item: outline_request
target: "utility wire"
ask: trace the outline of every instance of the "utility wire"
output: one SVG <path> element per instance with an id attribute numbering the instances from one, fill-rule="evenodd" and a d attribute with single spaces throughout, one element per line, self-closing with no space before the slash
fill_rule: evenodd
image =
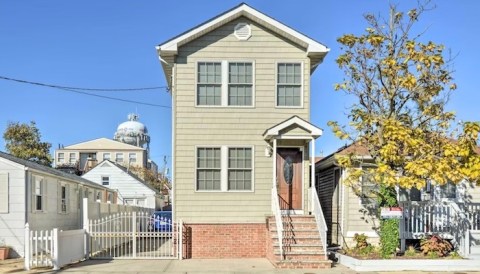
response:
<path id="1" fill-rule="evenodd" d="M 166 108 L 171 108 L 170 106 L 154 104 L 150 103 L 130 100 L 107 96 L 85 92 L 86 91 L 139 91 L 161 89 L 168 89 L 168 87 L 163 86 L 154 87 L 132 88 L 126 88 L 106 89 L 88 88 L 84 88 L 61 86 L 55 85 L 29 81 L 0 76 L 0 79 L 17 82 L 20 83 L 33 85 L 46 87 L 58 89 L 65 91 L 91 96 L 112 100 L 138 104 L 151 106 L 155 107 Z"/>

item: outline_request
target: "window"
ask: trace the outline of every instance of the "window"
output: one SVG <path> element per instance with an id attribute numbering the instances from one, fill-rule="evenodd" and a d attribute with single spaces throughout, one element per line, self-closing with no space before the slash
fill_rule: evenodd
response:
<path id="1" fill-rule="evenodd" d="M 60 163 L 64 163 L 65 159 L 64 158 L 64 153 L 58 153 L 58 154 L 57 162 Z"/>
<path id="2" fill-rule="evenodd" d="M 67 213 L 67 203 L 68 205 L 67 196 L 68 194 L 67 185 L 63 184 L 61 184 L 59 188 L 59 207 L 60 205 L 59 212 L 62 213 Z"/>
<path id="3" fill-rule="evenodd" d="M 221 68 L 221 62 L 198 62 L 198 74 L 197 78 L 198 82 L 197 87 L 197 105 L 221 105 L 221 89 L 222 85 Z"/>
<path id="4" fill-rule="evenodd" d="M 364 169 L 364 173 L 361 178 L 361 200 L 363 205 L 369 207 L 376 207 L 377 205 L 377 196 L 379 188 L 378 184 L 375 183 L 373 176 L 374 175 L 368 171 L 372 168 L 362 168 Z"/>
<path id="5" fill-rule="evenodd" d="M 454 199 L 456 198 L 456 186 L 454 183 L 450 182 L 449 182 L 445 184 L 441 186 L 440 187 L 440 194 L 441 198 Z"/>
<path id="6" fill-rule="evenodd" d="M 222 146 L 218 147 L 197 147 L 196 180 L 196 191 L 253 191 L 253 147 L 235 147 Z"/>
<path id="7" fill-rule="evenodd" d="M 111 158 L 111 157 L 110 153 L 103 153 L 103 160 L 110 160 Z"/>
<path id="8" fill-rule="evenodd" d="M 219 62 L 197 62 L 197 106 L 235 106 L 240 107 L 249 106 L 253 106 L 254 102 L 254 89 L 253 85 L 254 79 L 254 66 L 253 62 L 234 62 L 223 61 Z"/>
<path id="9" fill-rule="evenodd" d="M 69 156 L 69 163 L 73 164 L 76 163 L 76 154 L 74 153 L 70 153 Z"/>
<path id="10" fill-rule="evenodd" d="M 123 163 L 124 157 L 123 153 L 116 153 L 116 156 L 115 161 L 118 163 Z"/>
<path id="11" fill-rule="evenodd" d="M 104 186 L 108 186 L 109 184 L 109 176 L 103 176 L 101 177 L 102 185 Z"/>
<path id="12" fill-rule="evenodd" d="M 302 67 L 300 63 L 279 63 L 277 67 L 277 101 L 276 106 L 287 106 L 302 107 Z"/>
<path id="13" fill-rule="evenodd" d="M 43 211 L 44 207 L 44 187 L 43 178 L 35 176 L 33 176 L 33 203 L 33 207 L 34 211 Z"/>
<path id="14" fill-rule="evenodd" d="M 221 190 L 220 184 L 221 176 L 221 165 L 220 161 L 221 157 L 221 152 L 220 148 L 197 148 L 197 190 Z"/>
<path id="15" fill-rule="evenodd" d="M 135 163 L 137 159 L 137 154 L 135 153 L 129 153 L 129 162 L 131 163 Z"/>
<path id="16" fill-rule="evenodd" d="M 252 172 L 252 157 L 251 148 L 228 148 L 228 190 L 251 190 Z"/>
<path id="17" fill-rule="evenodd" d="M 101 191 L 97 191 L 96 197 L 96 201 L 99 202 L 103 201 L 102 200 L 102 198 L 101 193 L 102 195 Z"/>
<path id="18" fill-rule="evenodd" d="M 228 98 L 228 106 L 252 106 L 252 89 L 253 85 L 252 74 L 252 63 L 229 63 L 229 75 Z"/>

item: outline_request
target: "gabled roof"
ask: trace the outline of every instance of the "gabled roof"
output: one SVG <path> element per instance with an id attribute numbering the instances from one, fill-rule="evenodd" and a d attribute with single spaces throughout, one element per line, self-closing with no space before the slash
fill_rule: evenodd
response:
<path id="1" fill-rule="evenodd" d="M 82 184 L 98 188 L 108 189 L 82 177 L 64 172 L 56 169 L 39 164 L 34 162 L 19 158 L 14 156 L 0 151 L 0 157 L 25 167 L 45 173 L 71 180 L 76 181 Z"/>
<path id="2" fill-rule="evenodd" d="M 75 150 L 89 150 L 87 149 L 98 150 L 112 149 L 127 150 L 144 150 L 144 148 L 124 143 L 114 140 L 106 138 L 97 138 L 99 139 L 95 139 L 75 144 L 63 147 L 62 149 Z"/>
<path id="3" fill-rule="evenodd" d="M 323 130 L 306 121 L 302 119 L 296 115 L 295 115 L 290 118 L 268 129 L 264 132 L 263 136 L 265 140 L 270 140 L 277 136 L 281 135 L 281 131 L 293 126 L 299 127 L 303 129 L 307 132 L 310 137 L 317 138 L 323 134 Z"/>
<path id="4" fill-rule="evenodd" d="M 103 163 L 107 163 L 111 166 L 113 166 L 119 169 L 124 172 L 128 175 L 135 179 L 137 181 L 144 185 L 156 193 L 159 194 L 159 191 L 154 188 L 147 183 L 142 179 L 135 174 L 131 172 L 125 167 L 117 163 L 113 162 L 109 160 L 104 160 L 98 164 L 93 168 L 84 174 L 86 174 L 90 172 L 95 169 L 101 169 L 103 164 Z"/>
<path id="5" fill-rule="evenodd" d="M 331 50 L 324 45 L 280 22 L 256 10 L 244 3 L 242 3 L 237 6 L 175 37 L 160 44 L 156 48 L 164 70 L 170 85 L 171 84 L 168 75 L 171 75 L 171 65 L 165 64 L 166 60 L 172 62 L 173 58 L 177 53 L 179 47 L 200 37 L 242 16 L 247 18 L 259 24 L 277 34 L 305 48 L 308 56 L 312 58 L 311 67 L 312 71 L 319 64 L 323 61 L 323 57 Z"/>

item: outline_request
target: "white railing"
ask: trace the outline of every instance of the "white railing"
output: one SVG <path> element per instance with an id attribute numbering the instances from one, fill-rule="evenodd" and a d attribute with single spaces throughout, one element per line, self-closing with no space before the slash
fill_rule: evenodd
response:
<path id="1" fill-rule="evenodd" d="M 312 187 L 310 188 L 313 202 L 313 214 L 314 214 L 322 245 L 323 251 L 325 255 L 325 259 L 327 259 L 327 233 L 328 229 L 326 223 L 321 206 L 318 196 L 318 195 L 315 188 Z"/>
<path id="2" fill-rule="evenodd" d="M 283 261 L 283 221 L 281 211 L 280 212 L 279 199 L 278 194 L 276 186 L 272 188 L 272 209 L 274 213 L 275 217 L 277 234 L 279 247 L 280 255 L 280 257 Z"/>
<path id="3" fill-rule="evenodd" d="M 480 230 L 480 203 L 466 203 L 466 211 L 467 217 L 469 221 L 471 230 Z"/>
<path id="4" fill-rule="evenodd" d="M 47 230 L 31 231 L 28 222 L 25 227 L 25 253 L 24 268 L 27 270 L 37 267 L 53 267 L 54 271 L 70 263 L 84 259 L 84 244 L 85 232 L 83 229 L 66 231 L 59 231 L 57 227 L 52 230 Z"/>

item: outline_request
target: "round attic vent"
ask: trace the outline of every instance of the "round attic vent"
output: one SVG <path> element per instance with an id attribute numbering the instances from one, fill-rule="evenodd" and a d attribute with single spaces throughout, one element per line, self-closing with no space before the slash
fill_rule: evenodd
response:
<path id="1" fill-rule="evenodd" d="M 251 36 L 251 27 L 246 23 L 238 23 L 235 27 L 234 32 L 235 36 L 240 40 L 246 40 L 250 38 Z"/>

